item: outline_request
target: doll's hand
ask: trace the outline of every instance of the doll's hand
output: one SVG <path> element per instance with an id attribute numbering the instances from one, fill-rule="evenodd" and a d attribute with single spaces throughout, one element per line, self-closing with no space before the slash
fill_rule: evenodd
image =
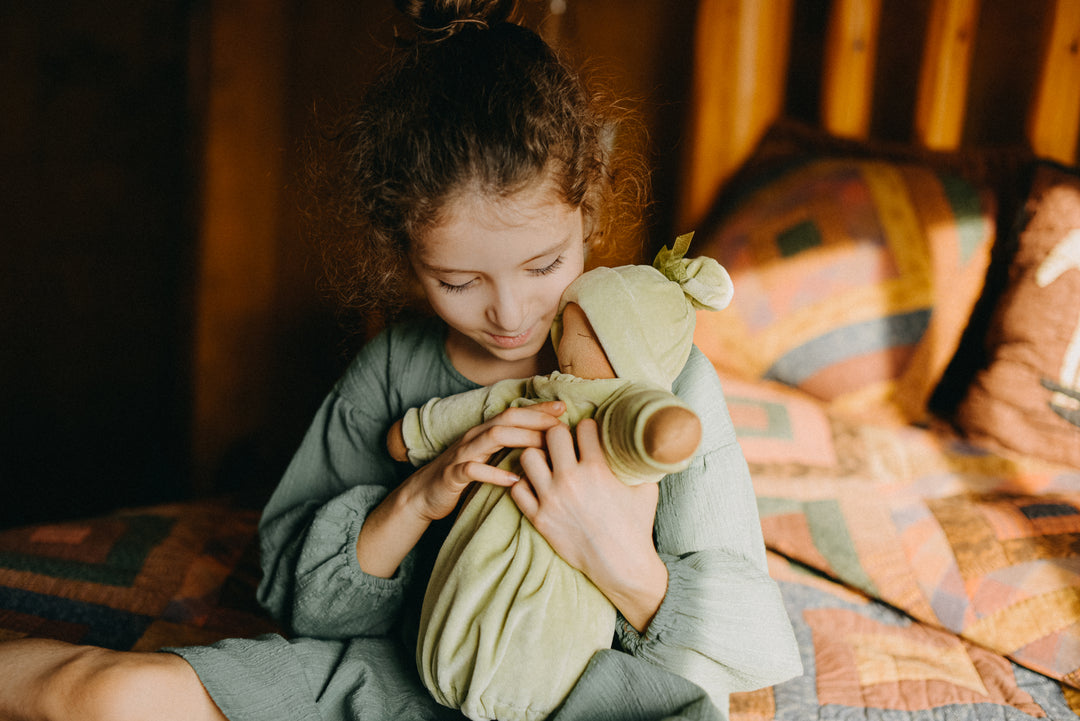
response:
<path id="1" fill-rule="evenodd" d="M 400 418 L 392 426 L 387 435 L 386 443 L 389 454 L 396 462 L 408 462 L 408 450 L 404 439 L 403 428 L 403 422 Z"/>
<path id="2" fill-rule="evenodd" d="M 662 464 L 677 464 L 688 460 L 694 453 L 700 443 L 702 432 L 700 420 L 694 412 L 681 406 L 670 406 L 661 409 L 652 415 L 646 423 L 643 432 L 644 451 L 651 457 Z"/>
<path id="3" fill-rule="evenodd" d="M 659 490 L 656 482 L 628 486 L 615 477 L 604 459 L 596 423 L 588 418 L 578 423 L 576 452 L 570 429 L 562 424 L 546 432 L 547 456 L 535 447 L 522 453 L 521 464 L 527 479 L 514 485 L 510 493 L 518 507 L 561 557 L 588 576 L 638 630 L 643 632 L 666 594 L 667 572 L 653 545 L 652 534 Z"/>

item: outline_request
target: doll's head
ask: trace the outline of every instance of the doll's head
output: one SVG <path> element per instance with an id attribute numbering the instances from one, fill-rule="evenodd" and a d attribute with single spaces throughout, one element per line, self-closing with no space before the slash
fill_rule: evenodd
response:
<path id="1" fill-rule="evenodd" d="M 617 377 L 646 382 L 669 388 L 685 364 L 691 350 L 697 309 L 721 310 L 729 303 L 733 293 L 732 283 L 725 269 L 714 259 L 706 257 L 688 259 L 684 257 L 691 238 L 690 234 L 678 237 L 674 249 L 662 249 L 652 266 L 632 265 L 615 268 L 599 267 L 582 274 L 563 293 L 560 311 L 550 333 L 563 371 L 583 377 Z M 605 367 L 611 369 L 611 376 L 598 375 Z M 570 356 L 566 361 L 572 367 L 564 369 L 564 356 Z M 598 350 L 604 361 L 594 356 Z"/>
<path id="2" fill-rule="evenodd" d="M 596 333 L 581 306 L 572 302 L 566 304 L 560 312 L 561 333 L 555 347 L 560 371 L 582 378 L 592 379 L 615 378 L 617 375 L 600 343 Z"/>

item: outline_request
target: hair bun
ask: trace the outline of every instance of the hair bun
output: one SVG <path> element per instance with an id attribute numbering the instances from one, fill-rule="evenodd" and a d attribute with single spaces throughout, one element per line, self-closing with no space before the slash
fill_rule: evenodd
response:
<path id="1" fill-rule="evenodd" d="M 393 0 L 399 10 L 412 19 L 421 33 L 442 36 L 450 35 L 465 27 L 472 26 L 480 26 L 487 27 L 508 20 L 515 7 L 515 0 Z"/>

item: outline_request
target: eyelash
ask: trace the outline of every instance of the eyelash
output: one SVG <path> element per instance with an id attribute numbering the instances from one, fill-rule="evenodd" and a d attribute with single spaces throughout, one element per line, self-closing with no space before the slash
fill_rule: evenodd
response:
<path id="1" fill-rule="evenodd" d="M 553 273 L 559 269 L 564 261 L 560 254 L 550 265 L 537 269 L 532 269 L 528 271 L 531 275 L 538 276 L 544 276 Z M 456 285 L 450 284 L 440 280 L 439 283 L 442 290 L 448 293 L 458 293 L 466 291 L 473 285 L 473 280 L 464 284 Z"/>
<path id="2" fill-rule="evenodd" d="M 473 283 L 473 281 L 459 285 L 455 285 L 449 284 L 439 279 L 440 288 L 447 293 L 458 293 L 466 291 Z"/>
<path id="3" fill-rule="evenodd" d="M 563 256 L 560 255 L 549 265 L 543 268 L 530 270 L 530 274 L 537 276 L 544 276 L 553 273 L 560 268 L 563 263 Z"/>

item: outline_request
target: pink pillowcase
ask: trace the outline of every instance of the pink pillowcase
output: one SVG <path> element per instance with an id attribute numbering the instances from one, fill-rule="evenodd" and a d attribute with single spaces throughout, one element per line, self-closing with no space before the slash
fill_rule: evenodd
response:
<path id="1" fill-rule="evenodd" d="M 1005 449 L 1080 468 L 1080 177 L 1056 166 L 1042 165 L 1036 171 L 1026 209 L 1028 215 L 1010 271 L 1009 283 L 997 306 L 988 341 L 990 356 L 989 366 L 977 374 L 956 414 L 958 426 L 972 439 L 1000 450 Z"/>

